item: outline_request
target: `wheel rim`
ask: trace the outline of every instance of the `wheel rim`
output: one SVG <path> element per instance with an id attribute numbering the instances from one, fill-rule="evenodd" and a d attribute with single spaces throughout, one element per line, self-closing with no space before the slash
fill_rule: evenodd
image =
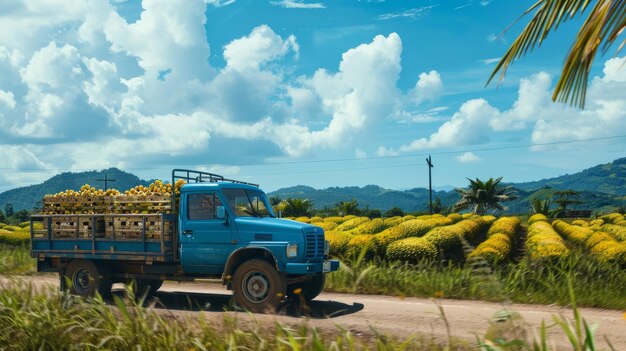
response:
<path id="1" fill-rule="evenodd" d="M 268 298 L 270 290 L 270 285 L 269 281 L 266 276 L 262 273 L 257 271 L 253 271 L 246 274 L 242 282 L 242 289 L 246 298 L 250 301 L 255 303 L 259 303 L 264 301 Z"/>
<path id="2" fill-rule="evenodd" d="M 90 282 L 91 278 L 89 272 L 85 269 L 79 269 L 74 272 L 72 280 L 73 287 L 76 292 L 80 295 L 84 295 L 88 294 L 90 286 Z"/>

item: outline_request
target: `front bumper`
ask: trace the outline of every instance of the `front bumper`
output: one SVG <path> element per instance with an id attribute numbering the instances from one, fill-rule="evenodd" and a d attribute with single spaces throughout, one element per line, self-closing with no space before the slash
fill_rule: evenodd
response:
<path id="1" fill-rule="evenodd" d="M 339 268 L 339 260 L 326 260 L 328 261 L 320 262 L 298 263 L 286 263 L 285 273 L 290 274 L 301 274 L 322 273 L 326 273 L 330 272 L 335 271 Z"/>

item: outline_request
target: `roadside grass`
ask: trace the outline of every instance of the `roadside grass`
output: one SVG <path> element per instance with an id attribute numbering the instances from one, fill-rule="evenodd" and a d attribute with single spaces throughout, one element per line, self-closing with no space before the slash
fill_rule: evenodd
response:
<path id="1" fill-rule="evenodd" d="M 519 303 L 548 304 L 568 305 L 571 300 L 567 277 L 571 277 L 577 301 L 580 306 L 620 309 L 626 309 L 626 290 L 623 285 L 626 280 L 626 271 L 617 265 L 597 263 L 584 255 L 573 255 L 567 259 L 559 261 L 532 261 L 525 258 L 520 261 L 497 266 L 487 273 L 449 263 L 425 261 L 415 265 L 397 262 L 375 261 L 341 260 L 344 268 L 327 275 L 325 291 L 354 292 L 366 294 L 379 294 L 406 297 L 443 297 L 455 299 L 471 299 L 493 301 L 509 301 Z M 365 272 L 356 278 L 354 272 Z"/>
<path id="2" fill-rule="evenodd" d="M 475 342 L 455 338 L 439 298 L 433 301 L 439 308 L 441 317 L 446 326 L 447 339 L 443 340 L 427 334 L 414 334 L 398 338 L 382 334 L 373 328 L 370 335 L 355 335 L 340 326 L 324 330 L 312 327 L 305 321 L 290 326 L 277 322 L 272 324 L 225 313 L 220 320 L 208 319 L 205 314 L 179 316 L 156 308 L 156 301 L 146 306 L 143 299 L 136 300 L 129 287 L 124 298 L 114 295 L 112 304 L 99 297 L 85 300 L 65 293 L 61 293 L 51 287 L 36 291 L 30 283 L 11 281 L 0 288 L 0 349 L 5 350 L 188 350 L 313 350 L 317 351 L 328 350 L 407 350 L 457 351 L 472 350 L 525 350 L 548 351 L 557 349 L 551 338 L 556 334 L 547 332 L 549 328 L 563 334 L 574 350 L 597 350 L 596 325 L 588 323 L 580 313 L 575 300 L 572 276 L 566 278 L 574 318 L 569 318 L 562 315 L 552 317 L 554 324 L 550 328 L 545 322 L 536 330 L 532 330 L 513 312 L 508 311 L 504 322 L 500 321 L 490 327 L 486 332 L 477 330 Z M 611 351 L 616 349 L 609 340 L 604 339 Z"/>
<path id="3" fill-rule="evenodd" d="M 347 330 L 337 326 L 335 330 L 319 330 L 304 323 L 296 326 L 287 326 L 279 323 L 269 324 L 256 321 L 248 322 L 226 314 L 220 322 L 208 321 L 205 315 L 183 317 L 157 312 L 152 306 L 142 307 L 143 301 L 114 296 L 114 305 L 118 308 L 112 308 L 100 298 L 85 300 L 50 289 L 44 292 L 34 291 L 33 286 L 15 282 L 0 289 L 0 350 L 67 350 L 71 349 L 90 350 L 313 350 L 470 350 L 469 342 L 440 342 L 429 336 L 411 336 L 400 340 L 380 334 L 373 330 L 369 338 L 357 337 Z"/>
<path id="4" fill-rule="evenodd" d="M 28 244 L 14 245 L 9 245 L 0 243 L 0 274 L 5 275 L 27 275 L 36 273 L 36 260 L 30 256 L 30 247 Z"/>

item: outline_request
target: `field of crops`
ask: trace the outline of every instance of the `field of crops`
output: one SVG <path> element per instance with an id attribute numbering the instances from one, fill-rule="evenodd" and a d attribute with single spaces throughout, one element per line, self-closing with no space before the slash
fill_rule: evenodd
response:
<path id="1" fill-rule="evenodd" d="M 505 217 L 497 218 L 490 215 L 482 216 L 454 213 L 446 216 L 440 215 L 411 216 L 373 219 L 365 217 L 348 216 L 340 217 L 298 217 L 293 220 L 313 224 L 324 229 L 331 246 L 331 255 L 338 257 L 351 257 L 367 250 L 366 257 L 415 263 L 425 260 L 441 260 L 461 262 L 473 257 L 481 257 L 495 265 L 526 256 L 528 259 L 551 261 L 567 258 L 573 251 L 582 252 L 598 262 L 611 263 L 626 267 L 626 221 L 623 215 L 615 213 L 588 221 L 579 219 L 568 222 L 561 220 L 551 221 L 539 213 L 528 218 L 528 228 L 523 227 L 519 217 Z"/>

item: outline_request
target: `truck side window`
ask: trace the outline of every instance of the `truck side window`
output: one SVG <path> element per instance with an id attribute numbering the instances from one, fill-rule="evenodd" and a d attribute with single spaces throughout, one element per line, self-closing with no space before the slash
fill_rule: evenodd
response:
<path id="1" fill-rule="evenodd" d="M 212 220 L 216 219 L 216 207 L 221 206 L 221 202 L 218 196 L 214 193 L 208 194 L 188 194 L 188 220 Z"/>

